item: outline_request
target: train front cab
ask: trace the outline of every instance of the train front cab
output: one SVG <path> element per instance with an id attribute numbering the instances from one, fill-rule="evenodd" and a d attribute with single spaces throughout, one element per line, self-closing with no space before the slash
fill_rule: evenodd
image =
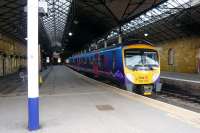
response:
<path id="1" fill-rule="evenodd" d="M 152 90 L 155 90 L 156 85 L 159 80 L 160 73 L 159 56 L 157 51 L 153 46 L 146 44 L 135 44 L 137 45 L 132 45 L 124 46 L 122 50 L 123 58 L 123 63 L 125 78 L 125 86 L 127 90 L 131 91 L 136 90 L 134 91 L 138 91 L 144 95 L 150 95 L 152 94 Z"/>

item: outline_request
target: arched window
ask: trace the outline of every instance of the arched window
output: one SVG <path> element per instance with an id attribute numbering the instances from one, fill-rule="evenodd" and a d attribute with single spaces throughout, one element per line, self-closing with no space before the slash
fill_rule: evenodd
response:
<path id="1" fill-rule="evenodd" d="M 196 52 L 197 64 L 196 63 L 197 67 L 197 71 L 200 75 L 200 48 L 198 48 Z"/>
<path id="2" fill-rule="evenodd" d="M 175 57 L 174 59 L 175 54 L 175 50 L 171 48 L 168 50 L 168 65 L 174 65 L 174 61 Z"/>

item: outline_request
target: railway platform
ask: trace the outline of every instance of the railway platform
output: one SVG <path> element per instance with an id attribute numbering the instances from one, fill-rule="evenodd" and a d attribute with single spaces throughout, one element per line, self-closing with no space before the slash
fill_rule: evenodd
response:
<path id="1" fill-rule="evenodd" d="M 68 133 L 147 133 L 151 132 L 156 133 L 179 133 L 177 132 L 186 133 L 199 133 L 200 129 L 200 114 L 178 107 L 171 105 L 145 97 L 110 86 L 84 76 L 72 70 L 65 66 L 54 66 L 40 89 L 40 122 L 41 128 L 33 132 L 38 133 L 53 133 L 57 132 Z M 1 116 L 0 127 L 0 132 L 19 133 L 27 133 L 27 118 L 26 103 L 27 97 L 25 94 L 18 96 L 0 97 L 0 112 Z"/>
<path id="2" fill-rule="evenodd" d="M 177 90 L 182 91 L 184 93 L 196 96 L 200 96 L 200 75 L 198 74 L 189 74 L 185 73 L 169 72 L 161 72 L 161 82 L 163 83 L 164 87 L 169 88 L 173 88 Z"/>
<path id="3" fill-rule="evenodd" d="M 9 97 L 13 96 L 26 95 L 27 93 L 27 75 L 24 75 L 24 79 L 21 78 L 19 74 L 20 73 L 16 73 L 2 77 L 0 77 L 0 97 L 6 97 L 10 96 Z M 50 65 L 48 68 L 40 72 L 40 78 L 41 76 L 40 80 L 41 84 L 45 81 L 48 76 L 48 75 L 52 69 L 52 68 Z"/>

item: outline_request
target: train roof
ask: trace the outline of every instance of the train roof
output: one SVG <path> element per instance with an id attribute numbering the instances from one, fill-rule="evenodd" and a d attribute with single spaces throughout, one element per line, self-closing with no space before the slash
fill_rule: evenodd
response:
<path id="1" fill-rule="evenodd" d="M 110 46 L 106 48 L 102 48 L 97 50 L 95 50 L 95 52 L 100 51 L 112 49 L 122 46 L 132 45 L 137 44 L 144 44 L 148 45 L 153 46 L 153 44 L 145 40 L 133 39 L 128 39 L 130 40 L 125 40 L 123 43 L 114 45 L 115 46 Z M 93 52 L 92 50 L 91 52 Z"/>
<path id="2" fill-rule="evenodd" d="M 91 54 L 96 52 L 100 52 L 106 50 L 114 49 L 114 48 L 126 46 L 130 45 L 139 44 L 144 44 L 148 45 L 153 46 L 153 44 L 145 40 L 133 39 L 128 39 L 130 40 L 125 40 L 123 43 L 114 45 L 115 46 L 110 46 L 106 48 L 103 48 L 96 50 L 88 52 L 87 53 L 87 54 Z M 84 55 L 85 53 L 81 54 L 78 55 Z"/>
<path id="3" fill-rule="evenodd" d="M 125 40 L 122 44 L 123 46 L 137 44 L 145 44 L 153 46 L 153 44 L 145 40 L 133 39 L 127 39 L 129 40 Z"/>

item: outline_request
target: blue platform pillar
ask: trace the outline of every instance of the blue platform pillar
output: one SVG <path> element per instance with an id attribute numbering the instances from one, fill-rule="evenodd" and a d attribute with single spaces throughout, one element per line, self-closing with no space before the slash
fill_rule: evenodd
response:
<path id="1" fill-rule="evenodd" d="M 39 66 L 38 53 L 39 55 L 38 48 L 38 0 L 27 0 L 28 5 L 27 8 L 27 15 L 28 17 L 27 22 L 28 26 L 27 24 L 28 39 L 27 37 L 28 43 L 28 53 L 27 51 L 28 57 L 28 129 L 31 131 L 39 129 L 39 87 L 38 82 L 39 84 Z"/>

